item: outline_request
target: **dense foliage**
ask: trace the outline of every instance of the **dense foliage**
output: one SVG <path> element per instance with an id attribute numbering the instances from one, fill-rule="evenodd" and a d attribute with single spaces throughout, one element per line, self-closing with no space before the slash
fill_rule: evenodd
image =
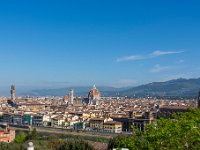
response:
<path id="1" fill-rule="evenodd" d="M 30 132 L 29 132 L 26 138 L 28 139 L 26 140 L 33 140 L 38 139 L 38 134 L 36 130 L 36 128 L 35 128 Z"/>
<path id="2" fill-rule="evenodd" d="M 26 150 L 24 145 L 23 145 L 16 143 L 11 143 L 7 144 L 9 143 L 0 142 L 0 150 Z"/>
<path id="3" fill-rule="evenodd" d="M 91 145 L 86 142 L 82 140 L 63 140 L 53 139 L 49 141 L 48 144 L 49 149 L 54 150 L 94 150 L 94 149 Z"/>
<path id="4" fill-rule="evenodd" d="M 16 137 L 15 139 L 15 143 L 21 144 L 25 142 L 27 137 L 25 133 L 21 131 L 20 131 Z"/>
<path id="5" fill-rule="evenodd" d="M 0 150 L 26 150 L 26 145 L 28 141 L 32 141 L 34 144 L 35 150 L 47 150 L 45 149 L 52 150 L 94 150 L 94 149 L 91 145 L 84 141 L 80 138 L 76 137 L 77 138 L 68 138 L 63 135 L 63 137 L 62 138 L 49 136 L 45 136 L 45 138 L 41 135 L 37 133 L 36 129 L 34 129 L 30 132 L 26 133 L 21 131 L 17 133 L 16 137 L 14 142 L 10 143 L 5 143 L 1 142 L 0 145 Z"/>
<path id="6" fill-rule="evenodd" d="M 134 128 L 134 135 L 130 136 L 121 136 L 111 139 L 108 145 L 108 149 L 117 148 L 128 148 L 131 150 L 143 149 L 144 150 L 157 150 L 164 149 L 169 150 L 167 149 L 174 150 L 181 150 L 186 149 L 190 150 L 195 149 L 200 149 L 200 112 L 199 108 L 194 110 L 190 109 L 185 113 L 180 113 L 175 115 L 174 114 L 172 119 L 163 118 L 159 119 L 156 123 L 152 124 L 151 124 L 146 127 L 144 132 L 141 132 Z"/>

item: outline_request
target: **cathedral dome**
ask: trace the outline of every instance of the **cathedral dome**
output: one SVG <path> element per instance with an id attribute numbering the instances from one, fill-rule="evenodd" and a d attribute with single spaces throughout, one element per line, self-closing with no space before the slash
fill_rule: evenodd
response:
<path id="1" fill-rule="evenodd" d="M 90 91 L 88 95 L 88 98 L 91 99 L 99 99 L 100 97 L 100 93 L 96 87 L 95 84 L 92 89 Z"/>

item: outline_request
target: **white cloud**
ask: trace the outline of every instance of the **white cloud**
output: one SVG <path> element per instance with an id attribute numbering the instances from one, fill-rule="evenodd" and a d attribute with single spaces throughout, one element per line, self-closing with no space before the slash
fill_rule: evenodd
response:
<path id="1" fill-rule="evenodd" d="M 164 56 L 167 55 L 171 55 L 183 53 L 185 51 L 162 51 L 159 50 L 155 51 L 149 54 L 145 55 L 141 56 L 143 55 L 133 55 L 122 57 L 117 59 L 116 62 L 132 61 L 144 60 L 153 58 L 158 57 Z"/>
<path id="2" fill-rule="evenodd" d="M 145 59 L 145 58 L 139 55 L 130 55 L 132 56 L 128 56 L 122 57 L 117 59 L 116 62 L 129 61 L 133 61 Z"/>
<path id="3" fill-rule="evenodd" d="M 158 64 L 156 64 L 150 71 L 150 72 L 155 73 L 161 72 L 167 70 L 171 68 L 168 66 L 161 66 Z"/>
<path id="4" fill-rule="evenodd" d="M 185 51 L 164 51 L 156 50 L 158 51 L 154 51 L 154 52 L 150 54 L 150 56 L 157 57 L 165 55 L 170 55 L 183 53 Z"/>

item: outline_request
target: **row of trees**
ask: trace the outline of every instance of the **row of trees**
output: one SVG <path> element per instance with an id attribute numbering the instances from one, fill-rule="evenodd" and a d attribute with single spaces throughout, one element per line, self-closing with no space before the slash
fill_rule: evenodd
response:
<path id="1" fill-rule="evenodd" d="M 175 114 L 171 119 L 163 118 L 159 119 L 156 123 L 148 125 L 143 132 L 141 132 L 135 128 L 133 126 L 134 134 L 131 136 L 119 136 L 114 138 L 110 140 L 108 145 L 108 149 L 119 148 L 128 148 L 131 150 L 138 150 L 136 149 L 145 150 L 158 150 L 162 149 L 179 150 L 185 150 L 200 149 L 200 109 L 189 109 L 188 112 Z"/>

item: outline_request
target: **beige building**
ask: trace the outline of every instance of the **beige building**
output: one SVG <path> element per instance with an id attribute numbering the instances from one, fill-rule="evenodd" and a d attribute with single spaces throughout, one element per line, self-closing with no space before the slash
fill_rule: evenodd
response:
<path id="1" fill-rule="evenodd" d="M 94 130 L 103 130 L 104 118 L 92 118 L 91 120 L 90 118 L 89 125 L 90 123 L 90 128 Z"/>
<path id="2" fill-rule="evenodd" d="M 62 116 L 57 116 L 51 119 L 51 126 L 54 127 L 64 127 L 65 125 L 65 118 L 61 115 Z"/>
<path id="3" fill-rule="evenodd" d="M 104 131 L 106 132 L 113 133 L 121 133 L 122 131 L 122 123 L 121 122 L 111 121 L 107 121 L 109 122 L 105 122 L 103 126 L 104 127 Z"/>

